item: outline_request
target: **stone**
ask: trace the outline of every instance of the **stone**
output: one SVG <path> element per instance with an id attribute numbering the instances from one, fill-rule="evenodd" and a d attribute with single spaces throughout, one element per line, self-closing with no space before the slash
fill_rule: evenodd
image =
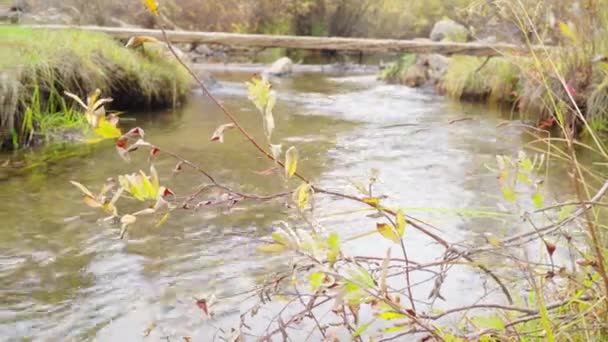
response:
<path id="1" fill-rule="evenodd" d="M 268 68 L 263 73 L 270 76 L 275 76 L 279 77 L 283 76 L 287 76 L 291 74 L 293 70 L 293 62 L 290 58 L 286 57 L 282 57 L 277 60 Z"/>
<path id="2" fill-rule="evenodd" d="M 204 57 L 208 57 L 213 55 L 214 54 L 213 50 L 206 45 L 202 44 L 204 45 L 198 45 L 194 50 L 195 53 Z"/>
<path id="3" fill-rule="evenodd" d="M 422 64 L 416 63 L 409 67 L 402 79 L 403 84 L 409 87 L 420 87 L 424 85 L 428 80 L 427 72 L 425 68 Z"/>
<path id="4" fill-rule="evenodd" d="M 71 25 L 76 23 L 73 17 L 65 13 L 54 7 L 51 7 L 43 11 L 35 14 L 26 13 L 21 16 L 20 21 L 21 24 L 48 24 L 67 25 Z"/>
<path id="5" fill-rule="evenodd" d="M 200 71 L 197 75 L 201 81 L 203 81 L 209 89 L 214 89 L 221 88 L 221 85 L 217 79 L 210 73 L 205 71 Z"/>
<path id="6" fill-rule="evenodd" d="M 450 19 L 446 19 L 436 22 L 430 34 L 430 39 L 433 41 L 445 41 L 460 42 L 464 42 L 468 41 L 470 35 L 470 31 L 464 26 Z"/>
<path id="7" fill-rule="evenodd" d="M 427 69 L 427 73 L 430 83 L 437 84 L 444 77 L 448 70 L 450 60 L 448 57 L 438 54 L 429 54 L 421 57 L 421 62 Z"/>

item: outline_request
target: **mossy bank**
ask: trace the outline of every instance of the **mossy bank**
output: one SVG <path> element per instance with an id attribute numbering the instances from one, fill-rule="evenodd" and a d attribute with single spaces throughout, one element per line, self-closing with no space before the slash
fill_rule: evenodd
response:
<path id="1" fill-rule="evenodd" d="M 115 110 L 168 107 L 179 103 L 189 91 L 190 78 L 178 63 L 166 55 L 166 51 L 158 44 L 144 47 L 136 50 L 126 48 L 106 35 L 75 30 L 63 31 L 48 31 L 9 26 L 0 26 L 0 114 L 0 133 L 3 149 L 31 144 L 34 137 L 43 137 L 51 132 L 77 128 L 84 123 L 72 101 L 64 97 L 64 91 L 75 93 L 84 98 L 95 89 L 100 89 L 103 95 L 112 97 L 114 101 L 110 107 Z"/>
<path id="2" fill-rule="evenodd" d="M 508 105 L 527 119 L 536 120 L 540 126 L 546 126 L 548 122 L 552 122 L 556 112 L 551 102 L 568 103 L 571 95 L 594 129 L 608 130 L 607 100 L 608 96 L 608 65 L 606 61 L 578 60 L 585 62 L 563 66 L 567 91 L 558 78 L 554 77 L 551 70 L 546 70 L 541 78 L 539 72 L 533 72 L 532 57 L 494 57 L 490 58 L 465 56 L 446 57 L 437 55 L 404 55 L 395 62 L 386 66 L 379 75 L 380 79 L 390 83 L 395 83 L 413 87 L 432 87 L 440 94 L 448 96 L 457 100 Z M 580 130 L 583 125 L 579 122 L 575 122 L 574 116 L 567 107 L 562 110 L 571 125 Z M 559 57 L 555 57 L 559 69 L 566 62 Z"/>

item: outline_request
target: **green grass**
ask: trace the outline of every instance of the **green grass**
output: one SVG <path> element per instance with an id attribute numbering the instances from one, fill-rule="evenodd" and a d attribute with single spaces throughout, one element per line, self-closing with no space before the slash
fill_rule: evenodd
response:
<path id="1" fill-rule="evenodd" d="M 172 59 L 163 55 L 160 46 L 147 46 L 137 51 L 126 49 L 118 42 L 103 34 L 78 31 L 44 31 L 11 26 L 0 26 L 0 111 L 0 131 L 3 136 L 18 134 L 22 138 L 28 134 L 22 129 L 29 128 L 40 132 L 46 128 L 56 128 L 64 125 L 69 128 L 80 123 L 71 111 L 72 103 L 66 105 L 62 93 L 67 90 L 83 97 L 98 87 L 104 95 L 114 98 L 113 108 L 125 109 L 151 107 L 165 107 L 184 97 L 189 87 L 190 79 L 186 72 Z"/>
<path id="2" fill-rule="evenodd" d="M 446 93 L 450 96 L 458 99 L 489 100 L 493 102 L 509 102 L 513 100 L 516 88 L 519 78 L 519 70 L 516 66 L 505 59 L 500 57 L 494 57 L 487 60 L 485 58 L 465 56 L 454 56 L 451 60 L 446 74 L 442 82 L 442 86 Z"/>
<path id="3" fill-rule="evenodd" d="M 380 73 L 378 77 L 382 80 L 391 83 L 400 83 L 409 68 L 416 63 L 417 56 L 414 54 L 403 54 L 396 62 L 392 63 L 385 68 Z"/>

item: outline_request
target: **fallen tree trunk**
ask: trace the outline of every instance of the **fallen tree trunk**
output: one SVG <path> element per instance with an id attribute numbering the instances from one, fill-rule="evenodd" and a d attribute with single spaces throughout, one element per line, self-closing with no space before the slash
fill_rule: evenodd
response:
<path id="1" fill-rule="evenodd" d="M 278 35 L 244 34 L 217 32 L 166 31 L 169 40 L 173 43 L 208 44 L 265 48 L 282 48 L 314 50 L 354 51 L 366 53 L 434 53 L 446 55 L 496 56 L 504 54 L 529 54 L 529 47 L 503 43 L 476 43 L 436 42 L 428 40 L 407 40 L 352 38 L 296 36 Z M 74 29 L 105 33 L 117 39 L 126 40 L 134 36 L 147 36 L 162 39 L 162 34 L 160 30 L 133 28 L 126 28 L 87 26 L 40 25 L 32 25 L 27 27 L 51 30 L 59 30 Z M 545 47 L 532 47 L 539 50 Z"/>

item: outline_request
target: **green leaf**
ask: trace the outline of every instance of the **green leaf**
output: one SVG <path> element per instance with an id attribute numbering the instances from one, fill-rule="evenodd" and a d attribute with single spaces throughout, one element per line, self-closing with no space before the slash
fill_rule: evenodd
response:
<path id="1" fill-rule="evenodd" d="M 525 170 L 529 172 L 533 170 L 534 167 L 532 161 L 528 158 L 524 158 L 526 159 L 521 160 L 519 164 L 520 167 Z"/>
<path id="2" fill-rule="evenodd" d="M 347 294 L 351 294 L 360 290 L 361 288 L 360 286 L 351 282 L 346 282 L 344 285 L 344 290 Z"/>
<path id="3" fill-rule="evenodd" d="M 402 209 L 399 209 L 396 215 L 397 231 L 397 232 L 401 238 L 402 237 L 404 233 L 407 222 L 405 218 L 405 216 Z"/>
<path id="4" fill-rule="evenodd" d="M 450 334 L 443 334 L 442 337 L 446 342 L 468 342 L 468 341 Z M 479 341 L 481 342 L 482 340 L 485 336 L 481 336 Z"/>
<path id="5" fill-rule="evenodd" d="M 294 193 L 294 200 L 297 204 L 300 209 L 305 209 L 310 199 L 311 193 L 311 186 L 307 183 L 302 183 L 296 190 Z"/>
<path id="6" fill-rule="evenodd" d="M 155 226 L 157 228 L 162 226 L 168 220 L 170 216 L 170 212 L 166 212 L 157 222 Z"/>
<path id="7" fill-rule="evenodd" d="M 309 284 L 312 292 L 315 292 L 320 289 L 325 279 L 325 274 L 324 274 L 320 272 L 316 272 L 309 275 Z"/>
<path id="8" fill-rule="evenodd" d="M 358 326 L 356 330 L 354 331 L 353 336 L 354 337 L 358 337 L 365 333 L 371 325 L 374 322 L 372 321 Z"/>
<path id="9" fill-rule="evenodd" d="M 530 178 L 526 175 L 522 173 L 518 173 L 517 177 L 518 181 L 519 181 L 525 184 L 531 184 L 532 182 Z"/>
<path id="10" fill-rule="evenodd" d="M 531 198 L 534 205 L 537 209 L 539 209 L 543 207 L 543 196 L 540 192 L 536 192 L 532 194 Z"/>
<path id="11" fill-rule="evenodd" d="M 295 174 L 297 170 L 298 158 L 298 152 L 296 148 L 292 146 L 287 150 L 286 155 L 285 164 L 285 168 L 286 178 L 290 178 Z"/>
<path id="12" fill-rule="evenodd" d="M 568 205 L 562 207 L 559 213 L 558 222 L 560 222 L 571 216 L 574 210 L 574 206 L 570 205 Z"/>
<path id="13" fill-rule="evenodd" d="M 367 288 L 371 288 L 375 287 L 375 282 L 373 278 L 369 272 L 363 268 L 358 268 L 354 270 L 351 270 L 350 275 L 351 281 L 354 283 L 359 286 L 364 286 Z"/>
<path id="14" fill-rule="evenodd" d="M 267 245 L 262 245 L 257 247 L 258 250 L 262 252 L 271 253 L 276 253 L 284 251 L 286 247 L 284 245 L 280 244 L 269 244 Z"/>
<path id="15" fill-rule="evenodd" d="M 155 189 L 147 175 L 142 171 L 140 169 L 141 183 L 141 191 L 144 198 L 151 199 L 155 198 L 158 190 L 158 188 Z"/>
<path id="16" fill-rule="evenodd" d="M 502 188 L 502 192 L 504 199 L 510 202 L 514 202 L 517 200 L 517 196 L 513 189 L 507 186 L 505 186 Z"/>
<path id="17" fill-rule="evenodd" d="M 266 110 L 268 107 L 269 98 L 270 94 L 270 89 L 271 85 L 266 79 L 260 78 L 253 78 L 251 81 L 246 83 L 248 88 L 248 98 L 251 100 L 262 115 L 262 116 L 266 116 Z"/>
<path id="18" fill-rule="evenodd" d="M 340 245 L 339 238 L 338 234 L 334 232 L 330 234 L 327 240 L 327 243 L 329 251 L 327 257 L 328 261 L 333 262 L 336 260 L 340 252 Z"/>
<path id="19" fill-rule="evenodd" d="M 106 120 L 104 119 L 106 118 L 100 118 L 98 123 L 98 127 L 94 130 L 94 133 L 98 136 L 104 139 L 112 139 L 120 137 L 122 134 L 120 130 L 114 125 L 110 122 Z"/>
<path id="20" fill-rule="evenodd" d="M 473 323 L 479 327 L 479 328 L 488 329 L 494 329 L 498 331 L 501 331 L 505 329 L 505 325 L 503 320 L 500 317 L 496 316 L 481 316 L 479 317 L 475 317 L 472 319 Z"/>
<path id="21" fill-rule="evenodd" d="M 567 38 L 573 41 L 576 41 L 577 39 L 576 35 L 573 30 L 569 27 L 569 25 L 564 22 L 559 22 L 559 29 L 562 35 Z"/>
<path id="22" fill-rule="evenodd" d="M 279 232 L 273 232 L 271 236 L 273 240 L 279 244 L 286 246 L 289 245 L 289 241 L 287 237 L 283 234 Z"/>
<path id="23" fill-rule="evenodd" d="M 404 330 L 409 327 L 406 325 L 397 325 L 399 326 L 395 326 L 387 328 L 382 331 L 387 334 L 388 334 L 396 332 L 399 332 Z"/>
<path id="24" fill-rule="evenodd" d="M 392 311 L 389 311 L 378 314 L 378 318 L 385 320 L 392 320 L 399 319 L 408 318 L 408 316 L 404 314 L 398 312 Z"/>
<path id="25" fill-rule="evenodd" d="M 333 251 L 339 252 L 340 248 L 339 241 L 339 235 L 336 233 L 334 232 L 330 234 L 327 241 L 329 249 Z"/>

